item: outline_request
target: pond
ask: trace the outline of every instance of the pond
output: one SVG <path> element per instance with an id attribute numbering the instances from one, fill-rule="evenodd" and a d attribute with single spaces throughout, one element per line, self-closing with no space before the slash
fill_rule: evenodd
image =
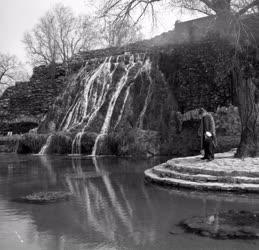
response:
<path id="1" fill-rule="evenodd" d="M 176 249 L 211 249 L 227 250 L 232 249 L 259 249 L 259 240 L 217 240 L 183 232 L 177 225 L 182 220 L 194 216 L 206 216 L 211 213 L 233 209 L 239 210 L 258 211 L 259 196 L 251 195 L 209 193 L 193 192 L 185 190 L 169 189 L 150 184 L 144 182 L 144 170 L 167 159 L 159 158 L 144 160 L 138 160 L 131 158 L 101 157 L 95 158 L 83 156 L 52 156 L 0 154 L 0 250 L 14 250 L 18 249 L 35 250 L 42 249 L 50 250 L 105 249 L 146 249 L 151 250 Z M 43 205 L 27 203 L 19 203 L 12 200 L 36 192 L 43 192 L 45 191 L 65 191 L 73 193 L 69 200 Z"/>

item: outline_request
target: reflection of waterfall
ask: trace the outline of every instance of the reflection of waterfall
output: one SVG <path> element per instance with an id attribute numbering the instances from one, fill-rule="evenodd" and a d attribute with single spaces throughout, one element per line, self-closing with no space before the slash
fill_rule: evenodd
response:
<path id="1" fill-rule="evenodd" d="M 46 169 L 48 173 L 48 175 L 52 184 L 56 184 L 57 180 L 57 176 L 55 170 L 54 172 L 52 164 L 49 158 L 49 156 L 45 155 L 41 155 L 40 158 L 40 160 L 42 164 Z"/>
<path id="2" fill-rule="evenodd" d="M 39 153 L 39 155 L 42 155 L 47 154 L 48 149 L 51 143 L 52 139 L 54 135 L 50 135 L 47 139 L 46 143 L 44 144 Z"/>
<path id="3" fill-rule="evenodd" d="M 73 157 L 72 162 L 73 169 L 75 173 L 78 177 L 82 177 L 83 176 L 83 172 L 82 168 L 81 159 L 79 158 L 74 158 Z"/>
<path id="4" fill-rule="evenodd" d="M 123 229 L 129 237 L 133 238 L 134 242 L 137 244 L 143 243 L 142 241 L 148 241 L 153 242 L 155 233 L 152 220 L 149 221 L 150 225 L 146 227 L 144 231 L 137 227 L 139 226 L 139 215 L 142 215 L 135 206 L 136 206 L 135 200 L 131 200 L 135 197 L 130 195 L 128 187 L 123 184 L 123 182 L 118 182 L 114 180 L 106 169 L 106 165 L 103 164 L 103 159 L 99 159 L 93 156 L 93 163 L 96 172 L 102 173 L 99 178 L 76 179 L 67 177 L 67 183 L 71 192 L 74 193 L 78 200 L 84 205 L 86 218 L 84 224 L 88 227 L 92 227 L 95 232 L 100 234 L 107 240 L 113 242 L 118 242 L 119 233 L 118 232 Z M 144 199 L 140 199 L 145 204 L 143 208 L 146 213 L 150 213 L 151 205 L 149 197 L 143 184 L 138 192 Z M 73 162 L 80 167 L 81 165 L 81 159 Z"/>

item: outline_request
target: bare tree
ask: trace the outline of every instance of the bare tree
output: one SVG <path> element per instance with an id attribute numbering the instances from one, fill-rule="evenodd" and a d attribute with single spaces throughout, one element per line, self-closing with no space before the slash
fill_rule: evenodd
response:
<path id="1" fill-rule="evenodd" d="M 104 16 L 113 15 L 118 19 L 123 19 L 127 16 L 132 16 L 133 11 L 138 11 L 137 20 L 138 20 L 149 10 L 151 10 L 151 13 L 155 13 L 156 8 L 157 4 L 166 6 L 170 6 L 174 8 L 181 8 L 193 11 L 197 11 L 204 14 L 209 15 L 215 15 L 220 16 L 230 12 L 237 16 L 239 16 L 253 10 L 258 9 L 259 1 L 257 0 L 108 0 L 103 2 L 99 11 L 100 15 L 104 17 Z"/>
<path id="2" fill-rule="evenodd" d="M 103 28 L 102 29 L 102 38 L 104 41 L 104 45 L 110 47 L 118 47 L 131 43 L 141 40 L 143 37 L 143 35 L 141 31 L 141 26 L 137 25 L 134 25 L 132 21 L 128 18 L 123 20 L 119 22 L 114 23 L 114 21 L 109 19 L 108 21 L 106 20 Z"/>
<path id="3" fill-rule="evenodd" d="M 250 46 L 252 45 L 251 40 L 254 34 L 248 34 L 246 27 L 244 15 L 255 13 L 258 21 L 258 13 L 259 0 L 108 0 L 103 2 L 99 11 L 100 17 L 115 16 L 115 21 L 123 20 L 128 17 L 136 17 L 136 23 L 149 11 L 154 17 L 157 5 L 163 5 L 166 7 L 179 8 L 190 11 L 196 11 L 208 15 L 213 15 L 215 19 L 214 30 L 218 33 L 228 38 L 233 44 L 236 51 L 233 57 L 233 63 L 230 70 L 232 72 L 234 85 L 238 99 L 238 104 L 242 127 L 241 139 L 236 156 L 241 157 L 259 155 L 259 149 L 256 123 L 259 111 L 257 101 L 255 95 L 258 90 L 255 83 L 256 80 L 252 73 L 253 69 L 247 75 L 247 60 L 241 60 L 240 55 L 244 58 L 248 57 L 245 50 L 248 41 Z M 243 46 L 244 38 L 244 34 L 246 39 L 246 46 Z M 254 26 L 259 26 L 259 21 Z"/>
<path id="4" fill-rule="evenodd" d="M 76 53 L 82 50 L 88 50 L 94 46 L 97 38 L 97 32 L 94 21 L 90 17 L 86 16 L 81 16 L 75 17 L 71 9 L 60 4 L 57 4 L 53 11 L 53 15 L 56 21 L 56 32 L 55 39 L 58 47 L 58 51 L 59 59 L 63 62 L 69 62 L 70 58 Z"/>
<path id="5" fill-rule="evenodd" d="M 17 57 L 16 57 L 12 55 L 0 53 L 0 92 L 1 94 L 3 90 L 9 86 L 13 85 L 16 81 L 26 81 L 29 79 L 29 75 L 22 64 L 18 61 Z"/>
<path id="6" fill-rule="evenodd" d="M 25 69 L 21 62 L 18 61 L 17 57 L 13 55 L 5 54 L 0 53 L 0 84 L 3 85 L 11 85 L 16 81 L 24 81 L 28 80 L 29 76 L 28 72 Z"/>
<path id="7" fill-rule="evenodd" d="M 215 28 L 222 33 L 229 34 L 229 32 L 235 35 L 235 39 L 240 36 L 241 31 L 244 27 L 240 21 L 242 16 L 245 14 L 254 12 L 258 13 L 259 0 L 109 0 L 107 1 L 101 0 L 103 3 L 99 9 L 98 13 L 100 17 L 115 16 L 115 22 L 125 19 L 129 17 L 131 18 L 135 17 L 136 24 L 145 14 L 149 13 L 153 17 L 155 16 L 158 5 L 162 5 L 166 8 L 179 9 L 185 10 L 193 12 L 197 12 L 201 13 L 205 15 L 213 15 L 216 17 Z"/>
<path id="8" fill-rule="evenodd" d="M 26 32 L 24 35 L 23 42 L 25 45 L 26 50 L 30 58 L 32 65 L 47 64 L 55 63 L 58 59 L 58 55 L 57 50 L 58 47 L 55 38 L 56 34 L 54 20 L 53 16 L 49 12 L 43 17 L 41 18 L 39 22 L 34 28 L 31 32 Z"/>
<path id="9" fill-rule="evenodd" d="M 26 32 L 24 35 L 23 41 L 26 47 L 27 52 L 33 65 L 46 64 L 54 64 L 58 62 L 67 63 L 73 55 L 81 50 L 88 50 L 93 46 L 95 37 L 96 36 L 93 21 L 87 16 L 82 16 L 76 17 L 70 8 L 58 3 L 53 9 L 49 11 L 40 19 L 38 24 L 30 32 Z"/>

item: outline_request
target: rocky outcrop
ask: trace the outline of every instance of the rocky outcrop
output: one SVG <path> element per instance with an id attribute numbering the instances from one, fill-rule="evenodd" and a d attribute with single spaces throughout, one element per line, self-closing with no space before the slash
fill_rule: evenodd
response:
<path id="1" fill-rule="evenodd" d="M 119 48 L 112 48 L 87 52 L 82 52 L 72 58 L 71 63 L 66 69 L 59 65 L 55 68 L 43 67 L 36 68 L 30 82 L 17 84 L 14 88 L 8 88 L 0 100 L 1 133 L 9 131 L 16 133 L 26 132 L 30 129 L 38 126 L 38 133 L 47 134 L 55 134 L 60 132 L 71 139 L 71 144 L 68 148 L 72 153 L 134 155 L 193 155 L 198 153 L 200 149 L 200 140 L 197 134 L 199 123 L 196 113 L 198 107 L 204 107 L 214 115 L 217 124 L 218 144 L 218 151 L 226 150 L 237 146 L 240 134 L 240 123 L 237 110 L 230 105 L 235 103 L 235 97 L 233 89 L 230 68 L 231 49 L 229 44 L 222 40 L 207 40 L 193 44 L 177 45 L 171 45 L 169 39 L 161 46 L 158 37 L 150 41 L 145 41 Z M 226 114 L 217 107 L 230 106 L 230 112 Z M 172 33 L 166 34 L 170 37 Z"/>
<path id="2" fill-rule="evenodd" d="M 216 120 L 218 135 L 220 139 L 218 151 L 227 150 L 238 145 L 240 133 L 240 123 L 236 107 L 230 107 L 226 114 L 218 106 L 228 106 L 234 102 L 230 72 L 227 70 L 230 56 L 227 43 L 218 44 L 213 41 L 206 41 L 202 43 L 187 46 L 169 47 L 162 47 L 158 50 L 148 50 L 144 53 L 137 52 L 141 47 L 136 48 L 135 52 L 127 52 L 117 55 L 122 49 L 113 48 L 101 51 L 92 51 L 95 58 L 89 59 L 90 53 L 80 54 L 81 58 L 77 59 L 83 66 L 76 72 L 67 78 L 67 86 L 53 104 L 44 120 L 40 125 L 38 131 L 42 133 L 54 133 L 58 131 L 69 132 L 73 138 L 72 153 L 134 155 L 140 154 L 145 155 L 193 155 L 198 153 L 200 149 L 200 140 L 197 134 L 199 123 L 198 116 L 192 115 L 200 107 L 204 107 L 209 111 L 213 112 Z M 103 57 L 112 51 L 115 55 Z M 231 122 L 232 126 L 225 125 Z M 205 76 L 203 70 L 207 70 Z"/>
<path id="3" fill-rule="evenodd" d="M 29 82 L 18 82 L 13 86 L 6 89 L 6 90 L 0 98 L 0 133 L 4 135 L 9 131 L 11 131 L 15 134 L 25 133 L 38 126 L 54 101 L 57 96 L 63 88 L 64 86 L 65 69 L 61 66 L 56 65 L 54 68 L 50 66 L 42 66 L 34 68 L 33 74 Z"/>

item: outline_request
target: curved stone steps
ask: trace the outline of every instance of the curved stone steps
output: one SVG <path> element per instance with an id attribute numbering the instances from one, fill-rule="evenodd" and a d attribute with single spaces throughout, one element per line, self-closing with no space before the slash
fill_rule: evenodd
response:
<path id="1" fill-rule="evenodd" d="M 162 178 L 168 177 L 171 178 L 184 180 L 188 181 L 199 182 L 210 182 L 231 183 L 240 183 L 255 184 L 259 184 L 259 178 L 257 177 L 238 176 L 224 175 L 210 175 L 203 172 L 207 172 L 205 171 L 201 170 L 198 172 L 194 174 L 194 172 L 190 173 L 186 171 L 179 171 L 169 169 L 164 167 L 164 164 L 163 164 L 161 165 L 156 166 L 152 169 L 153 173 Z"/>
<path id="2" fill-rule="evenodd" d="M 239 177 L 237 176 L 248 177 L 258 177 L 259 179 L 259 169 L 258 167 L 258 171 L 235 170 L 226 169 L 226 170 L 219 169 L 215 168 L 216 169 L 203 167 L 193 166 L 187 166 L 180 163 L 169 162 L 171 163 L 169 164 L 170 163 L 161 164 L 167 169 L 182 173 L 192 174 L 194 175 L 201 174 L 215 176 L 229 176 L 233 177 L 234 176 Z"/>
<path id="3" fill-rule="evenodd" d="M 248 192 L 259 193 L 259 184 L 241 183 L 234 183 L 212 182 L 201 182 L 179 179 L 167 177 L 159 177 L 155 172 L 154 174 L 153 169 L 149 169 L 145 171 L 145 178 L 150 181 L 156 183 L 164 185 L 169 185 L 175 187 L 179 187 L 192 189 L 208 191 L 225 191 L 244 192 Z"/>

